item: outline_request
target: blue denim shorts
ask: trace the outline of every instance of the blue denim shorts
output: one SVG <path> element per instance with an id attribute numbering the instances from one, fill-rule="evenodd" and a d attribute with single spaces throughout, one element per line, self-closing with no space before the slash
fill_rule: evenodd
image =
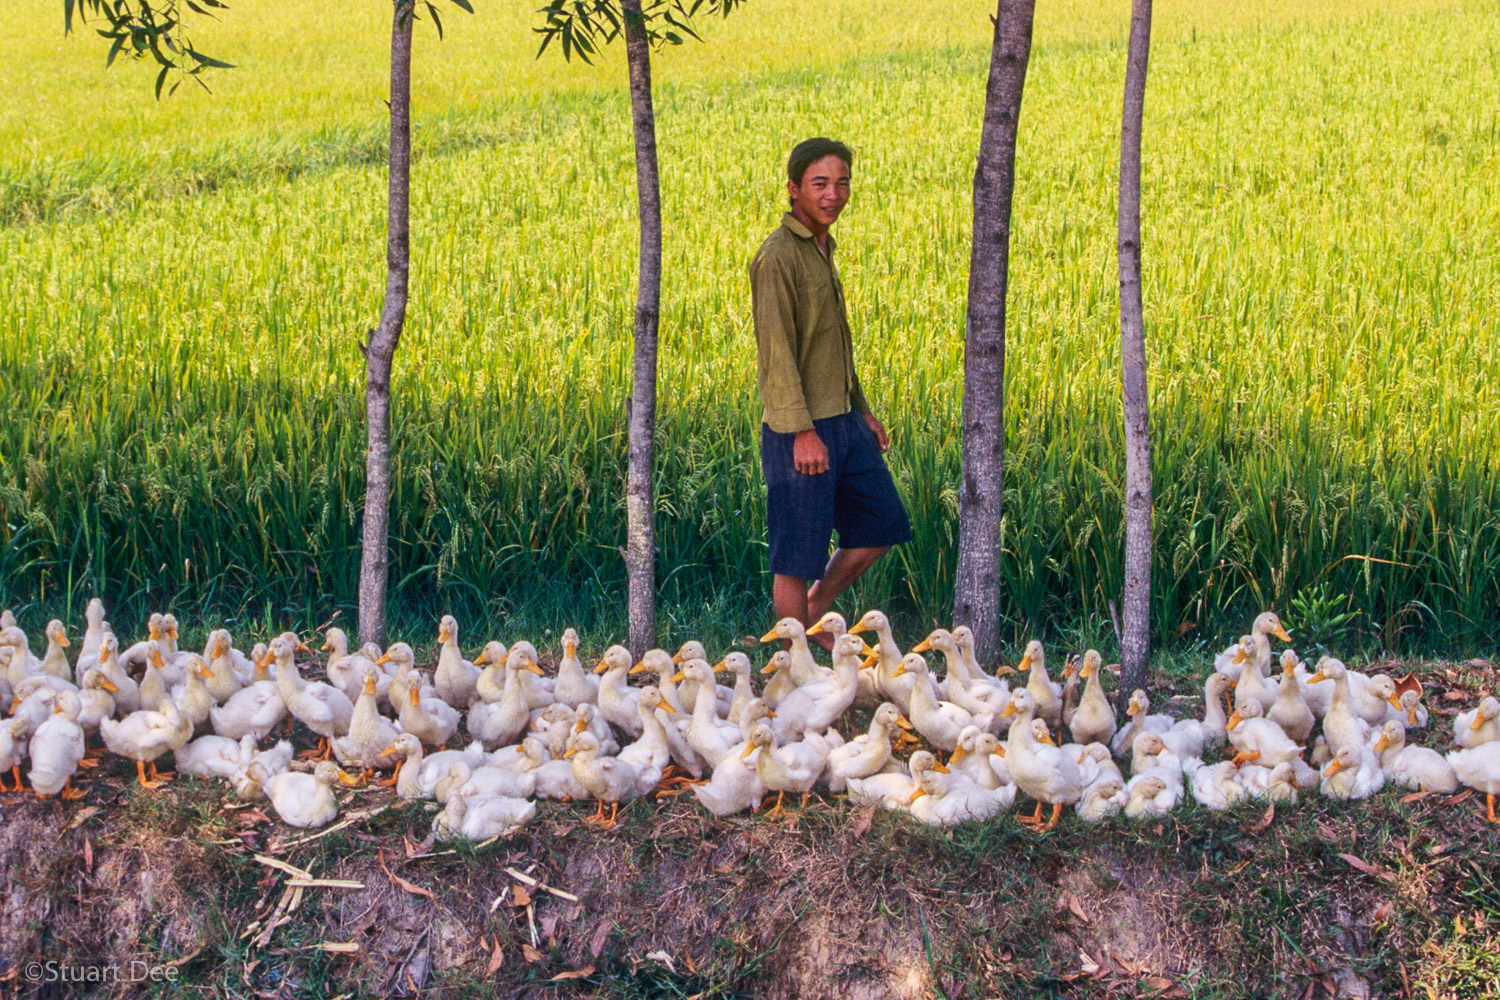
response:
<path id="1" fill-rule="evenodd" d="M 912 538 L 910 521 L 874 435 L 863 416 L 853 411 L 846 414 L 814 421 L 814 428 L 828 450 L 829 466 L 823 474 L 809 475 L 796 471 L 793 455 L 795 433 L 777 433 L 763 423 L 761 430 L 761 462 L 767 485 L 767 518 L 771 573 L 811 580 L 822 578 L 829 556 L 831 535 L 836 529 L 840 548 L 884 547 L 904 543 Z"/>

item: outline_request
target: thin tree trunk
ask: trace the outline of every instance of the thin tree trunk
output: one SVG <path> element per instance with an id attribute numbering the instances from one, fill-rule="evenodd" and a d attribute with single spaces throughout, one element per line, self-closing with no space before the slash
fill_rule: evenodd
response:
<path id="1" fill-rule="evenodd" d="M 662 245 L 659 181 L 651 84 L 649 43 L 645 32 L 640 0 L 623 0 L 637 177 L 639 216 L 639 280 L 634 322 L 633 371 L 628 433 L 627 532 L 628 611 L 631 653 L 638 657 L 655 644 L 654 533 L 653 475 L 657 353 Z"/>
<path id="2" fill-rule="evenodd" d="M 1133 690 L 1146 687 L 1150 644 L 1150 612 L 1152 541 L 1152 502 L 1147 373 L 1141 278 L 1140 188 L 1143 112 L 1150 40 L 1151 0 L 1133 0 L 1122 115 L 1118 215 L 1118 247 L 1123 403 L 1126 456 L 1125 491 L 1125 571 L 1122 597 L 1120 702 L 1124 706 Z"/>
<path id="3" fill-rule="evenodd" d="M 962 420 L 963 447 L 958 556 L 953 613 L 954 622 L 971 627 L 981 663 L 997 658 L 1000 644 L 1000 532 L 1004 461 L 1004 393 L 1005 325 L 1010 229 L 1018 123 L 1031 44 L 1035 0 L 998 0 L 980 146 L 973 186 L 973 234 L 968 291 Z"/>
<path id="4" fill-rule="evenodd" d="M 402 332 L 407 304 L 409 265 L 410 70 L 413 0 L 393 0 L 393 23 L 391 41 L 389 191 L 386 294 L 378 328 L 370 332 L 368 345 L 361 345 L 366 358 L 367 467 L 363 522 L 358 624 L 359 640 L 384 645 L 389 554 L 388 536 L 390 485 L 390 385 L 393 359 Z"/>

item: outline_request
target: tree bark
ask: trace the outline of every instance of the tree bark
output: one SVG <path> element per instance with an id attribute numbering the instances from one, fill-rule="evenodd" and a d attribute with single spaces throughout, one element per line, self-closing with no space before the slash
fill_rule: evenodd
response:
<path id="1" fill-rule="evenodd" d="M 390 129 L 386 292 L 380 322 L 362 348 L 366 358 L 367 467 L 363 517 L 358 623 L 359 641 L 384 644 L 386 621 L 386 596 L 389 567 L 390 429 L 390 387 L 393 359 L 403 329 L 408 295 L 409 259 L 410 76 L 413 0 L 393 0 L 393 21 L 391 41 Z"/>
<path id="2" fill-rule="evenodd" d="M 1134 689 L 1146 687 L 1150 645 L 1150 608 L 1152 557 L 1152 499 L 1147 372 L 1141 276 L 1140 189 L 1144 94 L 1147 77 L 1151 18 L 1151 0 L 1133 0 L 1122 113 L 1117 242 L 1119 279 L 1122 365 L 1122 399 L 1126 454 L 1125 491 L 1125 556 L 1121 632 L 1121 683 L 1117 694 L 1123 707 Z"/>
<path id="3" fill-rule="evenodd" d="M 653 463 L 656 404 L 656 380 L 662 245 L 660 198 L 649 49 L 640 0 L 623 0 L 623 5 L 637 176 L 639 221 L 639 272 L 637 301 L 635 310 L 632 391 L 628 410 L 627 537 L 628 609 L 631 652 L 638 657 L 655 644 L 654 531 Z"/>
<path id="4" fill-rule="evenodd" d="M 981 663 L 997 658 L 1000 644 L 1000 534 L 1004 460 L 1004 389 L 1005 329 L 1009 243 L 1018 123 L 1031 44 L 1035 0 L 998 0 L 979 153 L 973 184 L 973 234 L 968 291 L 962 416 L 963 442 L 959 519 L 959 545 L 953 613 L 954 622 L 971 627 Z"/>

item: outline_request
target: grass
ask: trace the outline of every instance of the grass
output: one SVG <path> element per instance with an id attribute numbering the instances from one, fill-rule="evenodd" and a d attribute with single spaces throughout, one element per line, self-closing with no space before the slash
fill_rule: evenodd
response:
<path id="1" fill-rule="evenodd" d="M 1497 310 L 1500 100 L 1492 3 L 1204 4 L 1159 16 L 1148 99 L 1145 233 L 1158 543 L 1153 615 L 1164 643 L 1191 652 L 1233 637 L 1247 609 L 1299 607 L 1365 647 L 1471 652 L 1500 646 L 1500 505 L 1495 473 L 1500 356 L 1486 325 Z M 12 389 L 0 421 L 0 604 L 19 605 L 29 629 L 102 593 L 118 629 L 134 630 L 147 611 L 170 604 L 184 617 L 307 626 L 353 618 L 363 454 L 357 338 L 379 311 L 383 211 L 380 12 L 297 3 L 278 6 L 279 42 L 256 1 L 238 4 L 197 42 L 243 66 L 158 107 L 140 73 L 101 70 L 98 47 L 59 39 L 53 12 L 25 11 L 0 46 L 10 103 L 0 120 L 0 238 L 0 367 Z M 743 267 L 778 213 L 778 165 L 794 135 L 835 131 L 856 147 L 858 192 L 839 232 L 863 379 L 896 444 L 889 459 L 913 516 L 916 540 L 871 572 L 850 603 L 889 606 L 913 632 L 946 618 L 955 549 L 958 413 L 970 174 L 988 49 L 984 5 L 904 5 L 874 18 L 837 6 L 837 45 L 788 33 L 796 5 L 757 0 L 757 13 L 710 26 L 707 45 L 665 54 L 658 75 L 666 242 L 659 464 L 659 585 L 666 638 L 733 636 L 765 627 L 765 555 Z M 398 359 L 392 581 L 396 632 L 413 635 L 450 610 L 478 633 L 621 632 L 625 372 L 634 263 L 632 174 L 619 53 L 594 70 L 532 60 L 527 11 L 508 8 L 449 20 L 447 41 L 419 45 L 411 319 Z M 1112 208 L 1125 7 L 1070 3 L 1043 11 L 1022 120 L 1008 379 L 1004 601 L 1013 637 L 1103 635 L 1120 581 L 1120 450 Z"/>

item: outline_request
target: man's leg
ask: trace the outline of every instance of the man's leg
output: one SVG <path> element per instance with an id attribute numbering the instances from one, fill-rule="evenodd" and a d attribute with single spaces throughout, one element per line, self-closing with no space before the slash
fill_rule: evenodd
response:
<path id="1" fill-rule="evenodd" d="M 806 611 L 809 621 L 816 621 L 830 609 L 840 595 L 872 566 L 880 556 L 888 550 L 890 545 L 864 548 L 840 548 L 835 551 L 826 568 L 823 577 L 817 581 L 806 594 Z"/>

